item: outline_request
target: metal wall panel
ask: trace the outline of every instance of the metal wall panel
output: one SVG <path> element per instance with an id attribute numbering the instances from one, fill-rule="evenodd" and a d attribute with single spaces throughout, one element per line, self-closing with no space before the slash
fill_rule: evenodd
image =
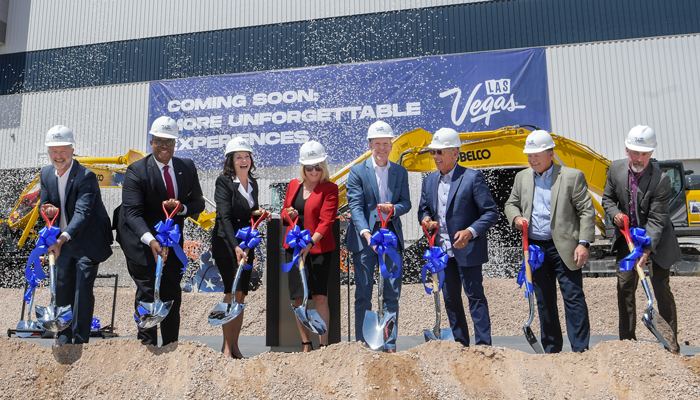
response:
<path id="1" fill-rule="evenodd" d="M 170 0 L 166 2 L 159 0 L 18 0 L 10 3 L 9 19 L 28 14 L 27 22 L 16 27 L 28 31 L 28 40 L 20 36 L 10 39 L 6 47 L 0 47 L 0 54 L 42 50 L 47 49 L 188 33 L 291 22 L 426 7 L 483 1 L 486 0 L 332 0 L 200 0 L 196 2 L 189 0 Z"/>
<path id="2" fill-rule="evenodd" d="M 700 159 L 700 111 L 700 75 L 697 70 L 700 63 L 700 35 L 687 36 L 551 47 L 546 50 L 552 131 L 588 145 L 608 158 L 615 159 L 625 157 L 624 140 L 630 128 L 639 124 L 648 125 L 655 129 L 659 144 L 654 156 L 659 159 Z"/>

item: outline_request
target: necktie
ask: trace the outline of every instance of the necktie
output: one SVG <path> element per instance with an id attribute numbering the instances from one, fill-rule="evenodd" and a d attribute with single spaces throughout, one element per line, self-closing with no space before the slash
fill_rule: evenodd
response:
<path id="1" fill-rule="evenodd" d="M 165 180 L 168 199 L 174 199 L 175 197 L 175 192 L 174 187 L 171 176 L 169 172 L 169 167 L 170 166 L 166 165 L 163 167 Z"/>

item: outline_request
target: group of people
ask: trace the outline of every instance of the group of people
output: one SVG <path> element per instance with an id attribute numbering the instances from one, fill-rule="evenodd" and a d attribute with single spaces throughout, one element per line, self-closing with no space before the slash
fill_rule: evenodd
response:
<path id="1" fill-rule="evenodd" d="M 558 314 L 556 286 L 558 281 L 564 302 L 567 333 L 573 351 L 581 352 L 589 348 L 590 326 L 581 269 L 589 255 L 589 245 L 595 240 L 594 209 L 583 172 L 554 163 L 554 142 L 549 132 L 538 130 L 528 135 L 524 148 L 530 167 L 518 173 L 504 211 L 508 222 L 519 231 L 527 220 L 529 242 L 540 247 L 545 259 L 532 275 L 540 322 L 542 346 L 548 354 L 562 351 L 563 340 Z M 437 229 L 435 244 L 448 254 L 442 295 L 455 340 L 468 347 L 470 340 L 461 290 L 465 290 L 477 345 L 491 345 L 491 326 L 488 303 L 483 286 L 482 265 L 488 260 L 487 232 L 499 218 L 499 211 L 481 172 L 458 165 L 461 138 L 453 128 L 438 129 L 427 147 L 438 169 L 423 180 L 416 218 L 428 230 Z M 117 237 L 126 257 L 128 270 L 136 285 L 135 310 L 141 301 L 153 302 L 157 258 L 164 260 L 160 299 L 173 302 L 172 308 L 160 325 L 163 346 L 179 339 L 182 262 L 157 241 L 155 225 L 165 218 L 163 209 L 174 214 L 174 222 L 182 227 L 185 219 L 204 211 L 204 201 L 194 161 L 173 156 L 180 128 L 171 117 L 157 118 L 150 129 L 152 154 L 128 166 L 123 180 L 122 203 L 114 214 Z M 57 306 L 72 304 L 73 319 L 70 327 L 58 333 L 58 344 L 88 342 L 94 302 L 92 290 L 99 263 L 111 256 L 112 233 L 95 174 L 73 159 L 73 133 L 65 126 L 56 126 L 45 135 L 51 164 L 41 171 L 41 208 L 50 217 L 58 213 L 61 236 L 49 249 L 57 256 Z M 626 142 L 628 160 L 615 160 L 610 166 L 603 201 L 604 210 L 617 227 L 613 245 L 619 261 L 629 253 L 621 234 L 623 216 L 628 216 L 632 227 L 645 228 L 652 242 L 643 248 L 642 263 L 651 260 L 650 272 L 661 315 L 677 334 L 676 304 L 669 286 L 669 268 L 681 255 L 668 214 L 671 179 L 649 160 L 657 144 L 653 129 L 638 125 L 629 132 Z M 400 217 L 411 210 L 407 169 L 389 160 L 394 132 L 386 122 L 378 121 L 370 125 L 367 136 L 371 157 L 351 168 L 346 185 L 351 218 L 346 237 L 347 250 L 352 253 L 355 275 L 355 336 L 363 342 L 363 317 L 371 309 L 375 267 L 380 259 L 371 237 L 383 226 L 396 236 L 396 251 L 401 255 L 405 248 Z M 289 181 L 283 207 L 288 234 L 296 225 L 310 232 L 307 247 L 294 249 L 285 244 L 287 263 L 297 254 L 304 262 L 309 296 L 326 325 L 331 317 L 327 301 L 331 252 L 338 246 L 331 230 L 338 208 L 338 186 L 331 181 L 324 145 L 311 140 L 300 147 L 300 176 Z M 232 287 L 237 268 L 252 262 L 253 252 L 244 252 L 236 235 L 239 229 L 252 226 L 254 212 L 261 209 L 253 151 L 247 140 L 237 137 L 227 143 L 221 175 L 215 181 L 216 221 L 212 234 L 211 251 L 224 283 L 224 302 L 245 302 L 251 273 L 243 270 L 236 289 Z M 635 271 L 618 272 L 619 338 L 635 340 Z M 397 315 L 396 326 L 382 350 L 395 353 L 402 277 L 385 279 L 383 310 Z M 243 316 L 223 325 L 223 354 L 235 358 L 243 357 L 238 345 Z M 300 273 L 289 274 L 289 297 L 299 307 L 305 299 Z M 144 345 L 157 345 L 157 327 L 138 330 L 138 337 Z M 309 331 L 297 320 L 304 352 L 313 350 Z M 399 268 L 389 256 L 384 258 L 388 272 Z M 328 345 L 328 335 L 320 335 L 320 346 Z"/>

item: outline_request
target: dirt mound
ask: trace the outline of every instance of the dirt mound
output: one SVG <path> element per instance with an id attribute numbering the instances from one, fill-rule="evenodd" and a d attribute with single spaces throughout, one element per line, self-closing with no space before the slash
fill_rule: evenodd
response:
<path id="1" fill-rule="evenodd" d="M 245 360 L 229 360 L 203 344 L 187 341 L 172 344 L 160 349 L 142 346 L 137 340 L 124 339 L 101 341 L 82 346 L 66 346 L 50 349 L 19 340 L 2 338 L 0 342 L 0 397 L 5 398 L 180 399 L 261 398 L 279 399 L 296 398 L 415 398 L 420 399 L 483 398 L 556 398 L 621 399 L 666 398 L 695 399 L 700 397 L 700 359 L 671 355 L 654 343 L 619 341 L 603 343 L 582 354 L 530 355 L 515 350 L 478 346 L 465 348 L 453 342 L 433 342 L 393 355 L 373 352 L 357 342 L 336 344 L 310 353 L 267 353 Z"/>

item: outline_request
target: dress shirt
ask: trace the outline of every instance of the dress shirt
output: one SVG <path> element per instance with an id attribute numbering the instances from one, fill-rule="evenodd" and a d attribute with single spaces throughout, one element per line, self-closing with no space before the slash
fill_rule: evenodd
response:
<path id="1" fill-rule="evenodd" d="M 447 203 L 452 179 L 456 167 L 456 163 L 452 170 L 446 174 L 440 176 L 438 187 L 437 201 L 438 233 L 436 237 L 437 241 L 436 245 L 441 246 L 450 257 L 454 257 L 450 235 L 447 226 L 447 221 L 446 217 L 447 209 Z M 476 230 L 471 227 L 467 227 L 475 239 L 478 235 Z"/>
<path id="2" fill-rule="evenodd" d="M 159 168 L 164 185 L 168 186 L 165 181 L 165 173 L 164 168 L 166 165 L 169 167 L 168 172 L 171 178 L 176 200 L 178 197 L 178 190 L 177 181 L 174 170 L 173 165 L 172 159 L 169 160 L 168 164 L 160 163 L 154 156 L 154 160 Z M 149 246 L 152 240 L 156 240 L 151 232 L 145 232 L 141 238 L 141 242 Z M 180 210 L 177 214 L 181 215 L 185 214 L 187 210 L 186 206 L 182 203 Z"/>
<path id="3" fill-rule="evenodd" d="M 628 163 L 628 169 L 629 199 L 630 227 L 638 227 L 638 219 L 636 210 L 637 202 L 637 194 L 639 185 L 639 181 L 649 166 L 648 164 L 642 171 L 638 173 L 634 172 Z"/>
<path id="4" fill-rule="evenodd" d="M 551 191 L 552 183 L 553 163 L 552 166 L 541 174 L 533 171 L 535 183 L 533 199 L 532 212 L 528 235 L 533 240 L 552 240 L 550 221 L 551 223 Z"/>
<path id="5" fill-rule="evenodd" d="M 388 161 L 384 167 L 378 166 L 373 155 L 371 158 L 374 170 L 378 188 L 378 196 L 379 194 L 378 204 L 382 204 L 388 202 L 388 185 L 389 167 L 390 165 Z M 370 229 L 363 229 L 360 233 L 361 237 L 366 232 L 370 232 Z M 386 214 L 382 213 L 383 218 L 387 216 Z"/>
<path id="6" fill-rule="evenodd" d="M 57 183 L 59 195 L 60 202 L 59 219 L 59 226 L 62 232 L 61 236 L 65 236 L 68 242 L 71 238 L 71 236 L 65 230 L 67 226 L 66 211 L 65 213 L 66 188 L 68 181 L 69 176 L 73 166 L 73 162 L 71 158 L 71 163 L 68 168 L 63 175 L 59 175 L 57 170 L 54 171 L 57 178 Z"/>
<path id="7" fill-rule="evenodd" d="M 253 198 L 252 195 L 253 189 L 252 184 L 248 181 L 247 190 L 244 188 L 239 179 L 236 175 L 232 178 L 234 183 L 239 183 L 238 190 L 241 195 L 246 199 L 248 203 L 251 208 L 253 207 L 255 203 Z"/>

